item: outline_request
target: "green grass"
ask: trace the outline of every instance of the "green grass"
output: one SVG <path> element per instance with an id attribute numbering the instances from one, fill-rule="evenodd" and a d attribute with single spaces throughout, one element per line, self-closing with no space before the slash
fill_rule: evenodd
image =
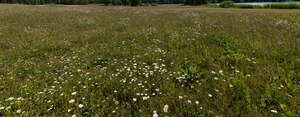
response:
<path id="1" fill-rule="evenodd" d="M 152 116 L 155 110 L 159 116 L 230 116 L 286 116 L 295 117 L 300 114 L 299 100 L 300 88 L 300 12 L 296 10 L 262 10 L 201 8 L 191 7 L 122 7 L 84 6 L 56 6 L 0 5 L 0 116 L 121 116 Z M 162 110 L 168 104 L 168 113 Z M 78 106 L 82 104 L 82 109 Z"/>

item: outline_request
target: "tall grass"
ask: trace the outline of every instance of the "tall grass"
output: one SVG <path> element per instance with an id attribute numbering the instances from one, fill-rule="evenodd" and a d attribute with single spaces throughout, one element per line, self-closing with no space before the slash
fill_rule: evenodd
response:
<path id="1" fill-rule="evenodd" d="M 0 115 L 5 117 L 14 116 L 90 116 L 94 117 L 133 116 L 157 116 L 181 117 L 192 116 L 227 116 L 231 117 L 250 116 L 286 116 L 295 117 L 299 115 L 300 43 L 299 38 L 300 21 L 299 11 L 293 10 L 264 10 L 222 9 L 172 6 L 166 7 L 110 7 L 94 5 L 82 6 L 58 6 L 0 5 Z"/>

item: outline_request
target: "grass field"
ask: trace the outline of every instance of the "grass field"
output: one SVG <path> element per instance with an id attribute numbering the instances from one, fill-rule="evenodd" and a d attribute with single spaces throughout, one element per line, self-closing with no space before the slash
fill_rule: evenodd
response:
<path id="1" fill-rule="evenodd" d="M 107 7 L 94 5 L 82 6 L 53 6 L 0 5 L 0 116 L 76 116 L 108 117 L 121 116 L 140 116 L 147 117 L 155 115 L 172 117 L 187 116 L 193 117 L 197 116 L 258 117 L 286 116 L 295 117 L 299 116 L 300 110 L 300 10 L 259 10 L 210 8 L 175 6 L 141 7 Z"/>

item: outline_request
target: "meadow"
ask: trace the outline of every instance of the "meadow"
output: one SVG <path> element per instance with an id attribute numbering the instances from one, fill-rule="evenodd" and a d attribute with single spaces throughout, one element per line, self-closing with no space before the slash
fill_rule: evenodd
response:
<path id="1" fill-rule="evenodd" d="M 77 116 L 106 117 L 135 116 L 148 117 L 152 116 L 173 117 L 187 116 L 192 117 L 204 116 L 209 117 L 248 117 L 275 117 L 279 116 L 296 117 L 300 115 L 300 10 L 242 9 L 231 9 L 178 6 L 132 7 L 89 5 L 79 6 L 47 5 L 13 5 L 1 4 L 0 9 L 0 115 L 5 117 L 14 116 L 26 117 L 39 116 Z"/>

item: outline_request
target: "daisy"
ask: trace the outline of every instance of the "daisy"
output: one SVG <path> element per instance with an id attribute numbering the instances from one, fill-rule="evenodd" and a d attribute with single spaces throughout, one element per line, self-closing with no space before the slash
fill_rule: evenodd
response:
<path id="1" fill-rule="evenodd" d="M 168 111 L 169 106 L 167 105 L 165 105 L 163 109 L 163 110 L 166 114 Z"/>
<path id="2" fill-rule="evenodd" d="M 153 117 L 158 117 L 157 111 L 153 111 Z"/>
<path id="3" fill-rule="evenodd" d="M 79 108 L 83 108 L 84 105 L 83 104 L 79 104 L 78 108 L 79 106 Z"/>
<path id="4" fill-rule="evenodd" d="M 71 104 L 75 102 L 74 98 L 73 100 L 72 98 L 69 102 L 70 104 L 71 102 Z"/>

